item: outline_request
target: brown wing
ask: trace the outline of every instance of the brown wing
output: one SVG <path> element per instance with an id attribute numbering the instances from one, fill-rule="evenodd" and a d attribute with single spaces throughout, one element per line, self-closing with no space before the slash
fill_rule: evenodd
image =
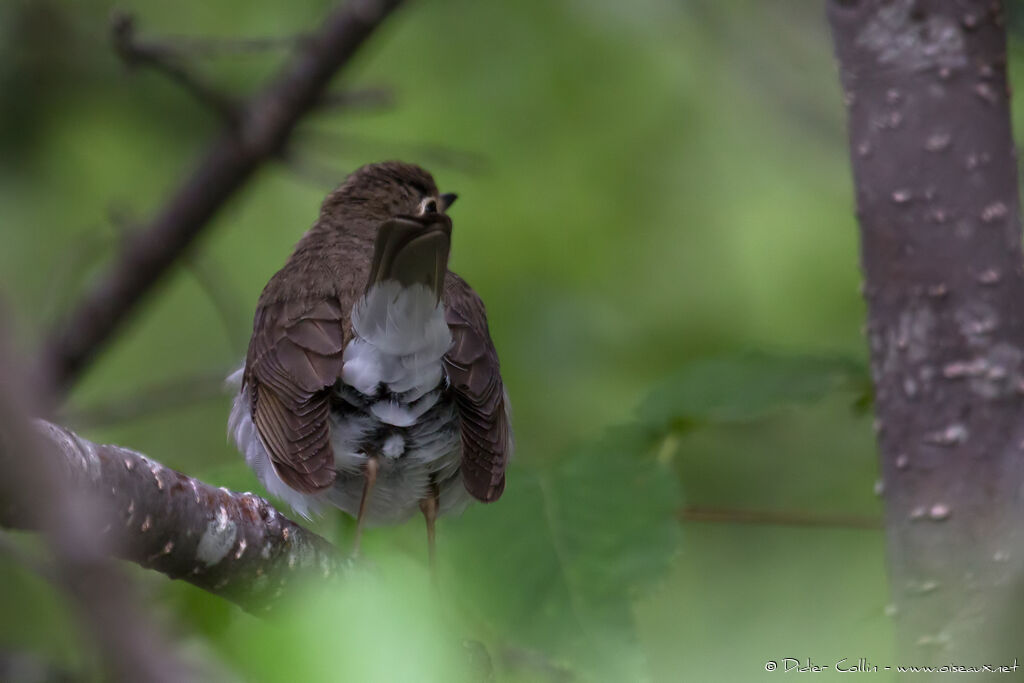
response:
<path id="1" fill-rule="evenodd" d="M 490 337 L 483 303 L 465 281 L 450 272 L 447 277 L 444 298 L 446 317 L 453 339 L 453 345 L 444 358 L 444 366 L 453 391 L 460 418 L 462 450 L 460 467 L 465 487 L 472 496 L 484 502 L 492 502 L 500 498 L 505 486 L 505 472 L 511 449 L 510 429 L 498 357 Z"/>
<path id="2" fill-rule="evenodd" d="M 248 352 L 244 380 L 251 393 L 253 419 L 276 472 L 287 485 L 303 493 L 314 493 L 332 485 L 335 475 L 329 424 L 329 393 L 341 374 L 345 332 L 342 322 L 342 307 L 336 299 L 314 301 L 281 301 L 263 305 L 257 310 L 253 335 Z"/>

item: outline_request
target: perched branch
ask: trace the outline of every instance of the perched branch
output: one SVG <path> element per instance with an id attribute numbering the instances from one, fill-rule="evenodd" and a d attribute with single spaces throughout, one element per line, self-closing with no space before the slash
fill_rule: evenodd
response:
<path id="1" fill-rule="evenodd" d="M 301 44 L 290 64 L 267 88 L 238 113 L 238 125 L 223 133 L 192 172 L 147 225 L 132 235 L 112 268 L 74 307 L 69 317 L 54 329 L 45 343 L 37 367 L 39 381 L 53 393 L 64 391 L 80 374 L 141 299 L 179 257 L 228 200 L 261 165 L 281 153 L 300 119 L 315 106 L 338 70 L 347 63 L 385 18 L 401 4 L 401 0 L 352 0 L 329 16 L 321 28 Z"/>
<path id="2" fill-rule="evenodd" d="M 332 544 L 284 517 L 265 500 L 251 493 L 236 493 L 201 483 L 128 449 L 112 445 L 97 445 L 64 428 L 45 421 L 37 421 L 38 430 L 73 488 L 91 493 L 104 500 L 103 513 L 91 531 L 116 539 L 112 550 L 116 555 L 177 579 L 181 579 L 256 612 L 269 610 L 301 579 L 311 577 L 321 580 L 336 574 L 342 563 Z M 32 526 L 34 504 L 23 499 L 13 504 L 6 500 L 0 510 L 0 524 L 18 529 Z"/>
<path id="3" fill-rule="evenodd" d="M 177 657 L 166 636 L 141 610 L 133 586 L 110 561 L 109 552 L 113 537 L 101 535 L 98 523 L 103 505 L 88 487 L 73 485 L 56 464 L 54 442 L 42 438 L 27 419 L 27 414 L 37 402 L 6 353 L 6 339 L 0 339 L 0 426 L 0 522 L 15 521 L 42 531 L 53 554 L 53 567 L 44 574 L 67 593 L 87 637 L 94 642 L 112 681 L 131 681 L 176 682 L 193 680 L 197 674 Z"/>
<path id="4" fill-rule="evenodd" d="M 1024 582 L 1024 353 L 1024 282 L 1015 148 L 1011 133 L 1003 2 L 948 0 L 829 0 L 828 9 L 847 104 L 851 155 L 856 189 L 879 443 L 882 461 L 890 575 L 903 660 L 1007 664 L 1020 655 L 1018 634 L 1024 631 L 1024 612 L 1019 608 Z"/>

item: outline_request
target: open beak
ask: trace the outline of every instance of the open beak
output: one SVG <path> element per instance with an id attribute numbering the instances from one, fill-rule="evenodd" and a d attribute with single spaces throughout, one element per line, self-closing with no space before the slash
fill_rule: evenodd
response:
<path id="1" fill-rule="evenodd" d="M 441 211 L 443 212 L 447 210 L 455 201 L 457 199 L 458 195 L 454 193 L 444 193 L 439 196 L 441 207 Z"/>
<path id="2" fill-rule="evenodd" d="M 450 246 L 451 220 L 442 214 L 432 214 L 424 217 L 403 217 L 390 220 L 380 227 L 378 231 L 367 289 L 385 280 L 396 280 L 406 287 L 421 283 L 432 290 L 439 301 L 443 289 Z"/>

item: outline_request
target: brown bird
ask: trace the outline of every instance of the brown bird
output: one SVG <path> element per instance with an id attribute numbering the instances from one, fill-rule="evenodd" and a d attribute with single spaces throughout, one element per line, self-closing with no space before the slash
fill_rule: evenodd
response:
<path id="1" fill-rule="evenodd" d="M 316 223 L 300 240 L 282 269 L 271 278 L 259 298 L 245 366 L 232 376 L 239 389 L 229 420 L 229 432 L 267 490 L 307 517 L 332 504 L 357 518 L 355 553 L 365 524 L 400 523 L 420 510 L 426 519 L 431 563 L 434 557 L 434 524 L 438 515 L 462 510 L 471 498 L 490 503 L 502 496 L 512 441 L 507 399 L 482 300 L 462 278 L 447 269 L 453 224 L 446 212 L 457 196 L 439 193 L 431 175 L 418 166 L 394 161 L 360 167 L 324 200 Z"/>

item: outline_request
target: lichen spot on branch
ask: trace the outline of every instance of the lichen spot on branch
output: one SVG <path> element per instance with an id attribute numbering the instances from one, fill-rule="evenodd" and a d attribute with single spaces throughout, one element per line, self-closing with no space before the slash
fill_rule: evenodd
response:
<path id="1" fill-rule="evenodd" d="M 212 566 L 220 562 L 228 553 L 235 544 L 237 529 L 235 522 L 229 519 L 226 508 L 220 505 L 214 519 L 210 520 L 201 538 L 196 551 L 197 558 L 207 566 Z"/>
<path id="2" fill-rule="evenodd" d="M 925 70 L 930 68 L 951 69 L 963 67 L 967 64 L 962 29 L 954 19 L 931 12 L 922 17 L 915 15 L 915 0 L 898 0 L 890 4 L 881 6 L 857 36 L 856 43 L 874 53 L 879 64 L 901 67 L 912 71 Z"/>

